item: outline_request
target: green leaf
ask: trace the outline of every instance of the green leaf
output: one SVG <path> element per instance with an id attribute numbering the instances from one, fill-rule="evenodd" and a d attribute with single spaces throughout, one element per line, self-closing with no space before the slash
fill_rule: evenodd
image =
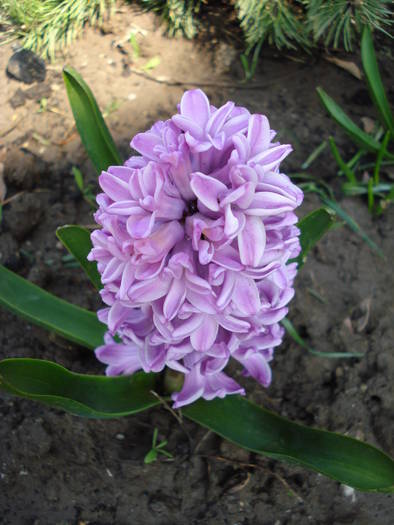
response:
<path id="1" fill-rule="evenodd" d="M 82 194 L 84 190 L 84 182 L 83 177 L 81 172 L 77 167 L 73 166 L 71 170 L 73 175 L 74 175 L 74 179 L 78 188 L 79 189 Z"/>
<path id="2" fill-rule="evenodd" d="M 342 186 L 342 190 L 345 195 L 353 196 L 358 195 L 364 195 L 368 194 L 368 183 L 357 183 L 356 185 L 349 183 L 344 183 Z M 390 193 L 394 188 L 394 183 L 380 183 L 373 186 L 373 192 L 375 195 L 378 194 Z"/>
<path id="3" fill-rule="evenodd" d="M 297 258 L 290 261 L 291 262 L 297 262 L 300 268 L 305 263 L 307 254 L 310 250 L 321 238 L 329 230 L 336 224 L 335 216 L 323 208 L 320 208 L 315 210 L 299 221 L 298 226 L 301 232 L 300 236 L 301 252 Z"/>
<path id="4" fill-rule="evenodd" d="M 380 149 L 380 143 L 359 128 L 346 114 L 342 109 L 322 88 L 318 87 L 317 91 L 320 98 L 327 111 L 330 115 L 343 129 L 352 139 L 355 143 L 366 150 L 377 154 Z M 392 157 L 387 152 L 386 155 Z"/>
<path id="5" fill-rule="evenodd" d="M 96 101 L 90 89 L 79 74 L 73 68 L 66 66 L 63 71 L 63 76 L 70 104 L 81 140 L 93 164 L 98 172 L 105 170 L 112 165 L 121 165 L 122 161 L 96 102 Z"/>
<path id="6" fill-rule="evenodd" d="M 96 314 L 67 302 L 51 294 L 0 265 L 0 305 L 35 324 L 57 333 L 69 340 L 93 349 L 103 344 L 103 337 L 107 327 L 98 321 Z"/>
<path id="7" fill-rule="evenodd" d="M 209 402 L 202 400 L 182 409 L 184 415 L 239 446 L 260 454 L 297 463 L 362 491 L 394 491 L 394 462 L 380 450 L 358 440 L 330 432 L 310 428 L 290 421 L 277 415 L 238 396 L 228 396 L 223 399 L 215 399 Z"/>
<path id="8" fill-rule="evenodd" d="M 308 157 L 305 162 L 301 165 L 301 169 L 308 169 L 313 162 L 319 157 L 326 147 L 328 143 L 324 140 L 320 145 L 316 147 Z"/>
<path id="9" fill-rule="evenodd" d="M 140 68 L 144 71 L 149 71 L 155 68 L 160 64 L 161 60 L 159 56 L 154 56 L 143 66 Z"/>
<path id="10" fill-rule="evenodd" d="M 97 290 L 101 290 L 102 286 L 100 275 L 98 271 L 96 262 L 87 261 L 87 256 L 92 248 L 92 244 L 90 238 L 90 232 L 85 228 L 75 225 L 66 225 L 58 228 L 57 227 L 56 234 L 59 239 L 66 248 L 75 258 L 79 263 Z"/>
<path id="11" fill-rule="evenodd" d="M 332 154 L 337 163 L 339 167 L 346 176 L 349 182 L 353 184 L 357 184 L 357 180 L 354 173 L 344 161 L 341 156 L 338 150 L 334 140 L 330 135 L 329 139 L 329 143 Z"/>
<path id="12" fill-rule="evenodd" d="M 342 358 L 360 358 L 364 356 L 364 354 L 359 352 L 326 352 L 318 351 L 314 349 L 306 343 L 302 337 L 300 336 L 291 322 L 288 318 L 285 318 L 280 321 L 283 326 L 292 339 L 302 347 L 306 349 L 310 354 L 320 357 L 335 359 Z"/>
<path id="13" fill-rule="evenodd" d="M 368 88 L 372 99 L 377 109 L 383 124 L 393 135 L 394 133 L 394 129 L 393 116 L 385 92 L 376 58 L 371 31 L 367 26 L 365 26 L 362 37 L 361 46 L 361 54 L 363 66 L 366 77 Z"/>
<path id="14" fill-rule="evenodd" d="M 146 455 L 144 459 L 144 463 L 147 464 L 149 464 L 157 460 L 158 452 L 157 450 L 153 449 L 151 449 Z"/>
<path id="15" fill-rule="evenodd" d="M 230 396 L 224 399 L 215 399 L 209 402 L 201 400 L 182 409 L 184 415 L 243 448 L 278 459 L 292 461 L 361 490 L 370 491 L 393 491 L 394 481 L 394 463 L 382 452 L 369 445 L 348 437 L 306 427 L 289 421 L 237 396 Z M 44 403 L 50 406 L 63 409 L 75 415 L 96 418 L 110 418 L 130 415 L 160 404 L 151 392 L 155 387 L 155 374 L 138 373 L 131 376 L 110 377 L 94 376 L 72 373 L 61 366 L 47 361 L 32 359 L 7 359 L 0 362 L 0 389 L 9 393 Z"/>
<path id="16" fill-rule="evenodd" d="M 60 408 L 75 415 L 93 418 L 112 418 L 134 414 L 159 404 L 158 400 L 151 393 L 155 386 L 155 374 L 136 373 L 132 376 L 107 377 L 74 373 L 55 363 L 43 360 L 26 358 L 16 358 L 0 361 L 0 389 L 12 394 L 37 401 L 56 408 Z"/>
<path id="17" fill-rule="evenodd" d="M 321 196 L 322 202 L 332 209 L 339 218 L 343 220 L 350 229 L 362 238 L 365 243 L 380 257 L 384 259 L 384 254 L 380 248 L 376 244 L 364 231 L 355 220 L 340 207 L 337 202 L 331 199 Z"/>
<path id="18" fill-rule="evenodd" d="M 374 186 L 379 184 L 379 176 L 382 163 L 386 150 L 388 144 L 391 137 L 391 132 L 387 131 L 383 139 L 380 151 L 378 153 L 374 170 L 373 181 L 374 179 Z"/>

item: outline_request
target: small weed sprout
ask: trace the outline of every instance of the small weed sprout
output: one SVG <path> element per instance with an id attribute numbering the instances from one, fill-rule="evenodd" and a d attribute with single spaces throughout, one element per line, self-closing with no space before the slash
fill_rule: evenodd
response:
<path id="1" fill-rule="evenodd" d="M 165 440 L 157 444 L 158 433 L 158 429 L 155 427 L 152 440 L 152 447 L 150 451 L 146 455 L 144 459 L 144 464 L 149 464 L 156 461 L 159 454 L 163 455 L 170 459 L 173 459 L 173 455 L 171 453 L 164 449 L 168 442 L 169 441 Z"/>

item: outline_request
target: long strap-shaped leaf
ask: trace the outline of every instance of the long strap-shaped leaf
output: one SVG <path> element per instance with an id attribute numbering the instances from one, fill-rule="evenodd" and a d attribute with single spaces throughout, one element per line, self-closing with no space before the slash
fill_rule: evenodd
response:
<path id="1" fill-rule="evenodd" d="M 385 92 L 379 70 L 374 49 L 371 31 L 367 26 L 365 26 L 362 37 L 361 48 L 361 54 L 363 66 L 365 73 L 370 94 L 375 105 L 379 113 L 381 121 L 388 130 L 394 135 L 394 126 L 392 113 Z"/>
<path id="2" fill-rule="evenodd" d="M 373 138 L 358 127 L 342 109 L 322 88 L 318 87 L 317 90 L 319 96 L 325 108 L 330 115 L 354 141 L 357 145 L 366 150 L 377 154 L 380 149 L 380 143 Z M 394 158 L 390 153 L 386 152 L 386 156 L 390 158 Z"/>
<path id="3" fill-rule="evenodd" d="M 363 491 L 392 491 L 394 484 L 394 462 L 382 452 L 369 445 L 347 437 L 324 431 L 312 429 L 289 421 L 237 396 L 230 396 L 221 400 L 199 401 L 183 409 L 182 414 L 242 447 L 261 454 L 298 463 Z M 158 400 L 150 393 L 154 386 L 154 374 L 140 374 L 112 378 L 71 373 L 64 368 L 51 362 L 32 359 L 6 359 L 0 363 L 0 389 L 62 409 L 77 415 L 98 418 L 109 418 L 129 415 L 156 405 Z"/>
<path id="4" fill-rule="evenodd" d="M 187 417 L 243 448 L 279 459 L 289 460 L 324 474 L 343 483 L 363 491 L 394 491 L 394 461 L 378 449 L 360 441 L 334 433 L 310 428 L 290 421 L 237 396 L 230 396 L 223 399 L 215 399 L 209 402 L 201 400 L 183 409 L 183 414 Z"/>
<path id="5" fill-rule="evenodd" d="M 300 230 L 300 238 L 301 252 L 297 258 L 290 261 L 291 262 L 297 262 L 299 268 L 303 265 L 310 250 L 322 237 L 322 236 L 337 224 L 333 213 L 329 213 L 325 208 L 318 208 L 301 219 L 297 225 Z"/>
<path id="6" fill-rule="evenodd" d="M 97 290 L 101 290 L 102 286 L 100 275 L 97 269 L 97 263 L 88 261 L 87 257 L 92 247 L 89 231 L 87 229 L 77 225 L 66 225 L 58 228 L 56 231 L 57 236 L 69 252 L 74 256 L 81 266 Z"/>
<path id="7" fill-rule="evenodd" d="M 70 67 L 65 67 L 63 71 L 63 78 L 65 83 L 70 104 L 81 139 L 93 164 L 98 172 L 105 170 L 111 165 L 121 165 L 122 161 L 107 127 L 91 90 L 78 73 Z"/>
<path id="8" fill-rule="evenodd" d="M 138 373 L 131 376 L 110 377 L 79 374 L 71 372 L 59 365 L 49 361 L 25 358 L 18 359 L 6 359 L 0 362 L 0 389 L 25 398 L 36 400 L 53 407 L 60 408 L 75 415 L 93 418 L 111 418 L 130 415 L 157 405 L 159 401 L 151 392 L 155 387 L 155 374 Z"/>
<path id="9" fill-rule="evenodd" d="M 98 321 L 96 314 L 67 302 L 51 294 L 0 265 L 0 305 L 6 308 L 36 324 L 61 335 L 65 338 L 89 348 L 95 348 L 103 343 L 103 337 L 107 327 Z"/>

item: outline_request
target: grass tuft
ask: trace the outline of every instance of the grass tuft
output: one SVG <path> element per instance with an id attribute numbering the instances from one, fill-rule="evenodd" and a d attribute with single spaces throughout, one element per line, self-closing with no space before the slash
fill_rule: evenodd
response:
<path id="1" fill-rule="evenodd" d="M 28 48 L 46 58 L 54 59 L 56 51 L 67 47 L 74 39 L 78 37 L 86 25 L 99 25 L 114 4 L 116 0 L 0 0 L 0 25 L 6 29 L 6 36 L 2 44 L 19 38 L 23 47 Z"/>

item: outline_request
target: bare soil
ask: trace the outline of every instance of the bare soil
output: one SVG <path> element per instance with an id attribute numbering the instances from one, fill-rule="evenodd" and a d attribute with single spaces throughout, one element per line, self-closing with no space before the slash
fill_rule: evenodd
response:
<path id="1" fill-rule="evenodd" d="M 235 49 L 215 36 L 205 43 L 166 38 L 153 15 L 123 7 L 102 32 L 89 29 L 56 63 L 48 66 L 46 82 L 28 87 L 6 77 L 5 68 L 12 51 L 11 46 L 0 47 L 0 151 L 10 203 L 4 206 L 0 232 L 0 262 L 50 291 L 82 306 L 96 310 L 101 304 L 81 270 L 67 267 L 64 250 L 55 239 L 55 227 L 68 223 L 92 224 L 92 211 L 75 186 L 70 167 L 77 165 L 96 192 L 96 174 L 79 141 L 60 75 L 64 63 L 76 67 L 93 90 L 122 154 L 127 157 L 131 136 L 173 113 L 184 89 L 201 85 L 218 105 L 229 98 L 255 112 L 268 114 L 274 128 L 280 130 L 281 141 L 290 141 L 296 149 L 286 164 L 287 172 L 295 172 L 313 149 L 332 133 L 340 146 L 349 148 L 348 141 L 323 111 L 314 90 L 320 84 L 359 122 L 363 116 L 375 117 L 364 84 L 320 56 L 285 56 L 268 49 L 264 50 L 255 80 L 246 85 L 240 83 L 242 76 Z M 108 421 L 82 419 L 26 401 L 4 395 L 0 399 L 0 522 L 6 525 L 126 524 L 179 525 L 187 524 L 232 525 L 390 525 L 393 518 L 393 500 L 391 495 L 357 493 L 315 473 L 260 457 L 235 447 L 186 420 L 183 427 L 163 408 L 132 417 Z M 320 351 L 362 351 L 362 359 L 336 360 L 314 357 L 288 339 L 276 352 L 273 386 L 266 390 L 247 380 L 248 395 L 255 401 L 297 421 L 364 439 L 393 454 L 394 280 L 391 262 L 394 255 L 393 225 L 394 208 L 389 208 L 381 217 L 371 219 L 364 201 L 357 198 L 340 202 L 382 249 L 387 260 L 380 260 L 361 239 L 345 228 L 333 231 L 321 241 L 298 276 L 296 297 L 291 305 L 290 318 L 311 346 Z M 91 353 L 27 323 L 2 309 L 0 313 L 0 357 L 31 357 L 52 359 L 71 369 L 95 374 L 104 370 Z M 168 440 L 167 448 L 175 458 L 144 465 L 144 456 L 149 451 L 154 427 L 159 429 L 159 438 Z M 337 187 L 334 164 L 327 151 L 311 166 L 310 173 Z M 393 87 L 393 59 L 388 41 L 380 41 L 378 53 L 386 86 Z M 140 57 L 134 57 L 127 36 L 131 28 L 139 30 Z M 299 214 L 303 215 L 319 205 L 317 198 L 308 194 Z M 160 57 L 160 64 L 142 75 L 137 73 L 154 57 Z M 346 57 L 359 63 L 359 56 Z"/>

